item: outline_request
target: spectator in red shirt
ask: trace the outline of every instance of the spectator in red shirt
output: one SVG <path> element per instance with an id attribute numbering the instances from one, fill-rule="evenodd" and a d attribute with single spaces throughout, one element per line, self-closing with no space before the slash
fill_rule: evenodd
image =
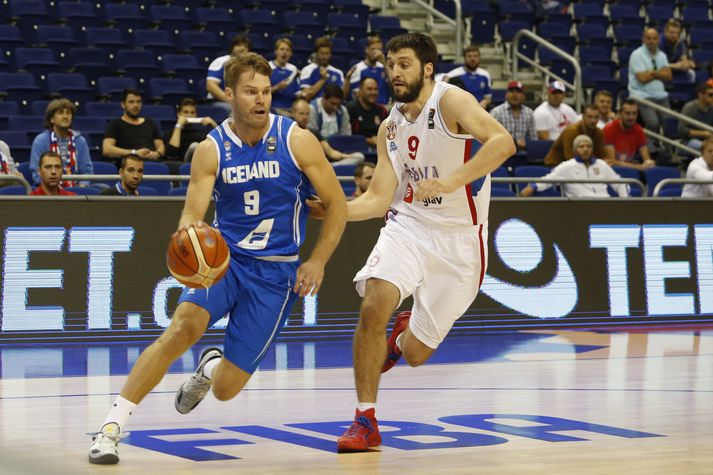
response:
<path id="1" fill-rule="evenodd" d="M 40 185 L 30 194 L 35 195 L 62 196 L 77 195 L 74 192 L 66 190 L 59 185 L 62 179 L 62 160 L 60 156 L 57 152 L 47 151 L 40 156 L 39 167 Z"/>
<path id="2" fill-rule="evenodd" d="M 605 146 L 610 151 L 607 155 L 616 157 L 608 160 L 609 165 L 633 168 L 642 171 L 652 167 L 656 164 L 651 158 L 647 144 L 647 140 L 642 127 L 637 123 L 638 109 L 637 103 L 628 98 L 622 105 L 618 118 L 605 126 L 603 130 Z"/>

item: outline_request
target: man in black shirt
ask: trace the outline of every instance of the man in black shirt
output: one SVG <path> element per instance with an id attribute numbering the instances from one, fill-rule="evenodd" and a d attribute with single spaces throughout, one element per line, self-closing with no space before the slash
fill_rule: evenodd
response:
<path id="1" fill-rule="evenodd" d="M 197 117 L 197 112 L 196 101 L 190 98 L 185 98 L 180 103 L 178 107 L 177 118 L 176 124 L 167 145 L 167 156 L 173 160 L 182 160 L 186 162 L 190 162 L 195 148 L 201 141 L 205 139 L 209 131 L 219 125 L 210 117 Z"/>
<path id="2" fill-rule="evenodd" d="M 106 157 L 119 158 L 129 154 L 135 154 L 146 160 L 158 160 L 165 156 L 165 148 L 160 129 L 152 119 L 140 117 L 142 102 L 141 92 L 127 87 L 122 93 L 121 107 L 125 111 L 121 117 L 113 120 L 107 126 L 102 145 L 102 154 Z"/>
<path id="3" fill-rule="evenodd" d="M 387 117 L 388 113 L 385 107 L 376 102 L 378 95 L 378 83 L 372 77 L 363 77 L 360 82 L 359 89 L 355 92 L 356 98 L 346 105 L 351 121 L 352 133 L 358 135 L 362 135 L 366 137 L 366 141 L 370 147 L 376 148 L 376 139 L 380 123 Z"/>

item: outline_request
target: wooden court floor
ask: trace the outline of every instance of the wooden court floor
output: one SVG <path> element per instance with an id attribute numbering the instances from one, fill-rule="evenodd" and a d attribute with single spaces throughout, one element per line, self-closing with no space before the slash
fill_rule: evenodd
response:
<path id="1" fill-rule="evenodd" d="M 487 474 L 556 473 L 713 474 L 713 331 L 710 327 L 626 332 L 554 331 L 495 333 L 449 338 L 431 363 L 416 369 L 400 364 L 384 376 L 377 408 L 384 444 L 370 453 L 336 454 L 335 440 L 353 414 L 354 398 L 349 341 L 323 343 L 277 344 L 244 392 L 228 403 L 217 402 L 211 395 L 189 415 L 178 415 L 173 406 L 174 391 L 186 377 L 200 348 L 187 354 L 144 401 L 129 421 L 130 436 L 120 444 L 121 463 L 116 466 L 92 466 L 86 461 L 89 436 L 102 421 L 139 349 L 130 347 L 117 351 L 100 348 L 0 348 L 0 473 L 37 474 L 221 474 L 226 473 L 422 474 L 480 473 Z"/>

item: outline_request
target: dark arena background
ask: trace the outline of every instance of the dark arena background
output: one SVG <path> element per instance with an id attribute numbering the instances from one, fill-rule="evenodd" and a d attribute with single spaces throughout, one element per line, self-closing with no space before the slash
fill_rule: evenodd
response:
<path id="1" fill-rule="evenodd" d="M 489 264 L 480 295 L 454 329 L 455 334 L 485 329 L 540 328 L 676 323 L 700 323 L 713 320 L 713 228 L 708 201 L 685 202 L 685 214 L 676 200 L 546 200 L 523 201 L 502 199 L 492 205 L 489 227 Z M 0 343 L 136 340 L 153 339 L 167 325 L 181 289 L 165 268 L 165 249 L 182 207 L 182 201 L 163 199 L 126 200 L 119 203 L 109 198 L 84 197 L 70 200 L 4 200 L 0 211 L 2 258 L 2 311 Z M 317 297 L 299 301 L 280 339 L 344 338 L 353 335 L 360 301 L 352 282 L 353 275 L 363 266 L 383 224 L 380 220 L 349 224 L 341 243 L 327 267 L 325 281 Z M 309 251 L 316 235 L 319 221 L 310 220 L 304 253 Z M 221 329 L 211 329 L 205 339 L 219 339 Z"/>

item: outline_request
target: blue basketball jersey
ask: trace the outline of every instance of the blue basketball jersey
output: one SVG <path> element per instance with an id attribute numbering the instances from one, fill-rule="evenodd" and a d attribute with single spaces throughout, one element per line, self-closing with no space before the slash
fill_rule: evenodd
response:
<path id="1" fill-rule="evenodd" d="M 310 182 L 298 167 L 287 142 L 295 122 L 285 117 L 270 114 L 270 128 L 260 142 L 252 147 L 243 143 L 230 128 L 231 117 L 211 131 L 208 136 L 216 145 L 219 157 L 219 167 L 214 189 L 214 197 L 216 201 L 214 226 L 219 229 L 233 253 L 260 258 L 281 256 L 287 260 L 296 259 L 304 237 L 308 210 L 303 201 L 309 197 Z"/>

